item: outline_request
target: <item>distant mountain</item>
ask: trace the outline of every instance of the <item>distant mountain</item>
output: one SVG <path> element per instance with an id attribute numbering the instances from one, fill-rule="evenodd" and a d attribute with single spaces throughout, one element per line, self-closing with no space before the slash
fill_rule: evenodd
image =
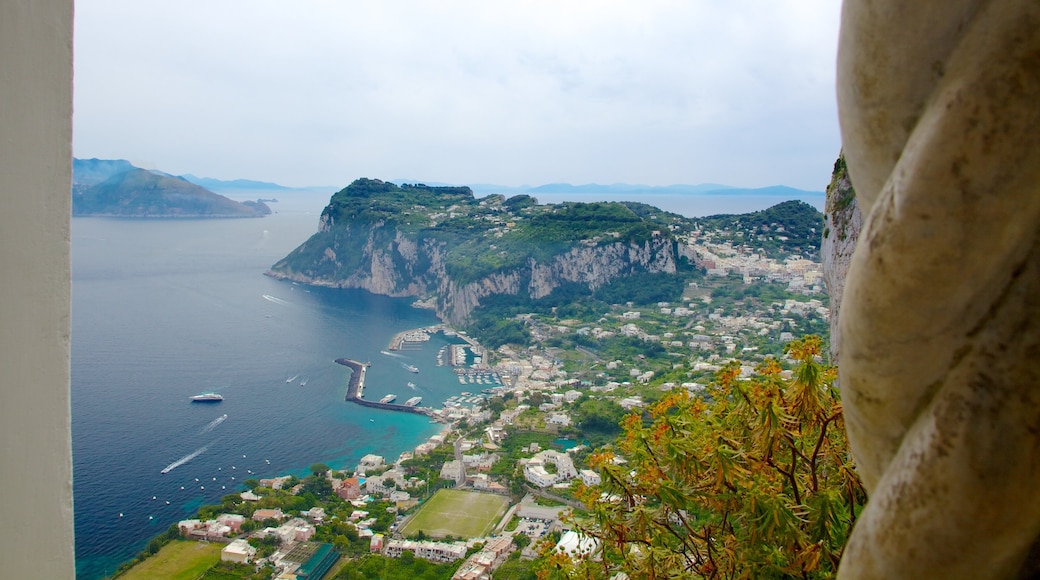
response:
<path id="1" fill-rule="evenodd" d="M 573 185 L 566 183 L 553 183 L 526 189 L 526 193 L 532 194 L 543 193 L 555 193 L 559 194 L 574 193 L 607 193 L 611 194 L 630 193 L 702 193 L 730 189 L 729 186 L 710 183 L 695 185 L 687 185 L 651 186 L 636 184 L 617 183 L 608 185 L 592 184 Z"/>
<path id="2" fill-rule="evenodd" d="M 796 198 L 808 195 L 824 195 L 822 191 L 807 191 L 780 185 L 758 188 L 743 188 L 714 183 L 691 184 L 676 184 L 664 186 L 653 186 L 638 184 L 618 183 L 606 185 L 593 183 L 576 185 L 568 183 L 552 183 L 536 186 L 523 185 L 519 186 L 507 186 L 491 184 L 474 184 L 469 186 L 476 194 L 481 196 L 499 193 L 507 195 L 526 194 L 537 196 L 539 194 L 608 194 L 613 196 L 626 194 L 639 195 L 682 194 L 713 195 L 751 195 Z M 397 185 L 422 183 L 428 186 L 454 186 L 454 184 L 408 180 L 394 180 Z M 639 198 L 633 197 L 633 202 Z"/>
<path id="3" fill-rule="evenodd" d="M 222 180 L 213 178 L 199 177 L 189 174 L 185 174 L 181 176 L 188 181 L 211 190 L 236 190 L 257 191 L 262 190 L 279 191 L 290 190 L 291 188 L 274 183 L 244 179 L 226 180 Z"/>
<path id="4" fill-rule="evenodd" d="M 94 158 L 90 159 L 79 159 L 73 158 L 73 181 L 74 189 L 78 187 L 82 189 L 98 184 L 114 176 L 136 168 L 129 161 L 120 159 L 116 160 L 106 160 Z"/>
<path id="5" fill-rule="evenodd" d="M 786 199 L 797 198 L 808 195 L 825 195 L 821 192 L 803 190 L 780 185 L 758 188 L 740 188 L 724 186 L 723 188 L 703 191 L 702 194 L 709 195 L 744 195 L 773 196 L 782 197 Z"/>
<path id="6" fill-rule="evenodd" d="M 73 216 L 95 215 L 129 217 L 260 217 L 270 213 L 270 209 L 262 202 L 239 203 L 205 189 L 182 178 L 159 174 L 131 166 L 129 170 L 118 173 L 99 183 L 89 186 L 80 182 L 73 192 Z M 118 163 L 107 165 L 95 163 L 92 175 L 100 175 L 104 170 L 123 166 Z"/>

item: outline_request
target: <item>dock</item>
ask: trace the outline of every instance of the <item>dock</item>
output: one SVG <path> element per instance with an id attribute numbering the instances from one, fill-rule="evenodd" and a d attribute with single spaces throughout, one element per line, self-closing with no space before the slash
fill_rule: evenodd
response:
<path id="1" fill-rule="evenodd" d="M 364 382 L 367 368 L 371 363 L 362 363 L 348 358 L 340 358 L 335 360 L 336 363 L 349 367 L 352 371 L 348 384 L 345 400 L 365 407 L 396 411 L 401 411 L 425 415 L 429 415 L 430 409 L 422 407 L 370 401 L 363 399 Z"/>
<path id="2" fill-rule="evenodd" d="M 443 324 L 436 324 L 430 326 L 402 331 L 394 335 L 388 346 L 388 350 L 393 351 L 402 350 L 409 343 L 420 343 L 428 341 L 431 335 L 439 332 L 443 332 L 448 328 Z"/>

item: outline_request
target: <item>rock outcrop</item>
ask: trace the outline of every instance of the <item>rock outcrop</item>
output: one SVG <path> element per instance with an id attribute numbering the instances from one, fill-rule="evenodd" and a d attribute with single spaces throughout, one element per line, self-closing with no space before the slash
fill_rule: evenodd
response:
<path id="1" fill-rule="evenodd" d="M 361 178 L 334 195 L 322 215 L 317 233 L 270 269 L 269 275 L 315 285 L 363 289 L 386 296 L 417 297 L 434 304 L 439 317 L 452 324 L 465 325 L 474 309 L 491 296 L 511 295 L 533 300 L 543 299 L 564 286 L 571 290 L 580 285 L 591 293 L 617 279 L 635 274 L 675 273 L 686 261 L 668 224 L 650 217 L 666 213 L 637 204 L 633 208 L 620 203 L 568 203 L 542 206 L 528 196 L 489 196 L 478 201 L 468 188 L 403 185 Z"/>
<path id="2" fill-rule="evenodd" d="M 592 291 L 617 279 L 637 272 L 675 273 L 679 257 L 678 245 L 673 239 L 662 237 L 640 243 L 622 242 L 571 248 L 547 259 L 530 258 L 519 267 L 496 271 L 472 281 L 458 281 L 449 274 L 446 257 L 449 243 L 432 240 L 417 240 L 384 223 L 376 224 L 359 240 L 357 225 L 334 232 L 331 220 L 325 218 L 320 232 L 289 256 L 275 264 L 268 273 L 272 276 L 320 286 L 363 289 L 377 294 L 400 297 L 419 297 L 436 296 L 436 313 L 450 324 L 465 324 L 471 312 L 488 296 L 504 294 L 523 294 L 535 300 L 547 296 L 563 284 L 578 282 Z M 301 267 L 298 257 L 316 252 L 322 257 Z M 351 260 L 339 259 L 343 254 L 351 255 Z M 315 244 L 325 247 L 312 249 Z M 350 265 L 349 274 L 344 267 Z"/>
<path id="3" fill-rule="evenodd" d="M 838 365 L 841 348 L 841 334 L 838 325 L 841 302 L 844 291 L 845 280 L 855 246 L 862 228 L 862 217 L 848 173 L 843 152 L 835 162 L 831 180 L 826 192 L 825 217 L 825 226 L 821 243 L 821 257 L 824 273 L 824 279 L 830 299 L 830 351 L 832 364 Z"/>

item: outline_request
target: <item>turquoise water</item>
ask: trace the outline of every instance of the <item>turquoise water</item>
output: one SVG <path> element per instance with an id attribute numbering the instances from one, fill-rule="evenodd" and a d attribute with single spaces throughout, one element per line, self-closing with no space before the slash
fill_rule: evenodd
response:
<path id="1" fill-rule="evenodd" d="M 77 575 L 89 580 L 105 576 L 144 547 L 149 539 L 205 504 L 242 489 L 241 480 L 291 473 L 302 474 L 315 462 L 349 470 L 363 454 L 376 453 L 392 460 L 442 428 L 421 416 L 360 408 L 343 401 L 349 370 L 333 361 L 345 357 L 374 363 L 367 373 L 366 398 L 424 396 L 423 405 L 439 406 L 448 397 L 473 386 L 460 384 L 449 368 L 435 366 L 437 350 L 447 342 L 440 334 L 421 348 L 391 358 L 380 353 L 397 331 L 436 323 L 433 313 L 409 307 L 411 300 L 375 296 L 362 291 L 310 288 L 268 278 L 261 273 L 316 231 L 319 213 L 329 197 L 286 193 L 267 218 L 231 220 L 132 220 L 77 218 L 72 221 L 72 415 Z M 684 206 L 667 208 L 690 216 L 751 211 L 777 204 L 781 199 L 727 198 L 724 208 L 715 200 L 690 195 L 681 200 Z M 190 395 L 218 391 L 226 397 L 220 404 L 191 404 Z M 415 364 L 422 372 L 412 375 L 400 363 Z"/>
<path id="2" fill-rule="evenodd" d="M 222 495 L 242 490 L 242 479 L 304 472 L 314 462 L 351 470 L 361 456 L 372 452 L 393 459 L 442 429 L 423 416 L 361 408 L 343 401 L 350 370 L 333 362 L 341 356 L 374 363 L 367 373 L 366 399 L 393 392 L 401 398 L 423 395 L 423 405 L 436 405 L 462 388 L 449 368 L 436 366 L 436 352 L 447 340 L 439 334 L 422 348 L 391 357 L 380 354 L 396 331 L 437 323 L 431 312 L 410 308 L 410 300 L 379 297 L 360 291 L 310 288 L 268 278 L 262 272 L 316 230 L 318 215 L 289 210 L 258 220 L 207 220 L 143 221 L 88 218 L 73 219 L 72 411 L 77 577 L 91 579 L 104 576 L 144 547 L 150 538 L 207 503 L 217 503 Z M 188 397 L 212 390 L 224 395 L 225 401 L 215 404 L 190 403 Z M 402 361 L 421 368 L 417 376 L 403 368 Z"/>

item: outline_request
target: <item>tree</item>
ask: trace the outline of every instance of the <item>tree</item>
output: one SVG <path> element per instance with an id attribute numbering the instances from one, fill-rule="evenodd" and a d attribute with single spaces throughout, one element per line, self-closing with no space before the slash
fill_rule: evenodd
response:
<path id="1" fill-rule="evenodd" d="M 829 577 L 835 574 L 846 539 L 866 496 L 849 457 L 839 393 L 833 383 L 835 370 L 817 363 L 823 341 L 813 335 L 789 344 L 786 351 L 799 363 L 791 380 L 781 379 L 781 366 L 768 358 L 750 380 L 741 380 L 738 362 L 722 367 L 708 391 L 710 399 L 696 398 L 683 389 L 675 389 L 650 408 L 648 419 L 629 414 L 623 421 L 624 433 L 617 443 L 617 451 L 628 463 L 619 466 L 612 451 L 597 452 L 589 460 L 602 476 L 602 485 L 580 488 L 579 495 L 589 508 L 590 518 L 576 522 L 583 533 L 599 540 L 600 562 L 585 560 L 572 564 L 566 557 L 552 556 L 544 568 L 551 577 L 579 570 L 584 575 L 607 577 L 621 568 L 632 577 L 657 578 L 684 576 L 712 578 L 749 577 Z"/>
<path id="2" fill-rule="evenodd" d="M 329 466 L 323 463 L 317 463 L 312 465 L 308 468 L 314 476 L 322 477 L 330 470 Z"/>

